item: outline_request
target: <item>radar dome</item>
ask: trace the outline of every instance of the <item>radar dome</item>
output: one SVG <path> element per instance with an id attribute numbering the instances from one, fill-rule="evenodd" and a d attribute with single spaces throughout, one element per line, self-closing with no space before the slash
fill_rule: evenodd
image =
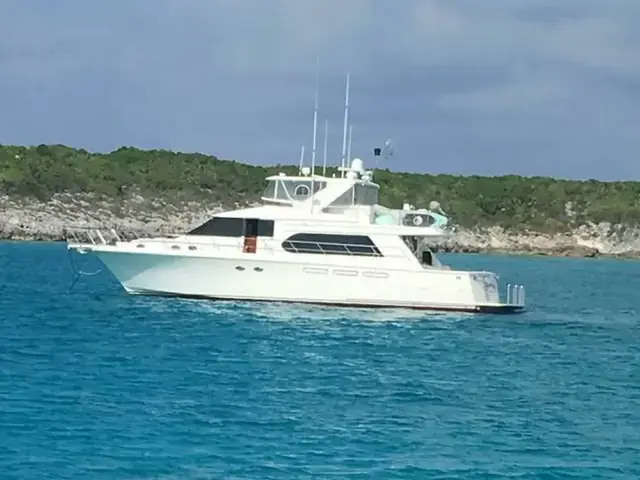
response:
<path id="1" fill-rule="evenodd" d="M 363 166 L 363 162 L 360 158 L 356 158 L 352 160 L 351 169 L 354 171 L 359 172 L 363 172 L 364 168 Z"/>

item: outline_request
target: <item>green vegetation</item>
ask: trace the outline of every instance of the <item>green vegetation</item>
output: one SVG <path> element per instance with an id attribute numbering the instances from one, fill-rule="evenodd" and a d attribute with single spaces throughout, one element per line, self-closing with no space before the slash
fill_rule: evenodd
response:
<path id="1" fill-rule="evenodd" d="M 96 154 L 59 145 L 42 145 L 35 147 L 0 146 L 0 193 L 47 200 L 55 193 L 91 193 L 123 200 L 133 192 L 174 201 L 193 200 L 230 205 L 257 200 L 265 185 L 264 178 L 279 171 L 296 172 L 296 166 L 253 166 L 199 154 L 189 154 L 160 150 L 144 151 L 133 148 L 122 148 L 107 154 Z M 405 201 L 421 207 L 437 199 L 458 225 L 466 226 L 499 224 L 507 228 L 526 228 L 539 231 L 558 231 L 590 221 L 607 221 L 629 225 L 640 224 L 640 182 L 566 181 L 543 177 L 502 176 L 496 177 L 437 175 L 392 172 L 388 170 L 377 170 L 374 180 L 381 185 L 381 204 L 399 209 Z M 572 202 L 573 217 L 567 216 L 567 202 Z"/>

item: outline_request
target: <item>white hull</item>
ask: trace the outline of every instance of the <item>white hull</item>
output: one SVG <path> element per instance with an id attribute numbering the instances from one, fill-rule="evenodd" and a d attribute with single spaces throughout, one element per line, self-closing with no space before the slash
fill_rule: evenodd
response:
<path id="1" fill-rule="evenodd" d="M 319 264 L 315 258 L 308 262 L 299 257 L 289 262 L 256 255 L 243 255 L 238 258 L 218 258 L 173 254 L 151 254 L 97 249 L 93 250 L 129 293 L 220 299 L 309 303 L 361 307 L 392 307 L 443 310 L 482 311 L 515 311 L 521 308 L 518 304 L 500 304 L 496 277 L 493 273 L 429 269 L 417 271 L 359 266 Z"/>

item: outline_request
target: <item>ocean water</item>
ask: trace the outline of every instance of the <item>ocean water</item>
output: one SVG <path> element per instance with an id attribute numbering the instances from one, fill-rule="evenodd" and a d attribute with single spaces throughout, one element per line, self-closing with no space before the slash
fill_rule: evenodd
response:
<path id="1" fill-rule="evenodd" d="M 71 272 L 64 244 L 0 244 L 0 479 L 470 479 L 640 479 L 640 262 L 469 255 L 443 255 L 454 266 L 497 270 L 505 279 L 526 285 L 529 311 L 517 316 L 470 315 L 194 301 L 127 296 L 108 273 L 82 278 L 70 293 Z"/>

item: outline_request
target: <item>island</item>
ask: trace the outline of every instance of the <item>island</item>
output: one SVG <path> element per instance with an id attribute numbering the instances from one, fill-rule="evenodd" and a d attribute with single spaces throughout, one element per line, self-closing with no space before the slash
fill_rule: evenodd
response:
<path id="1" fill-rule="evenodd" d="M 93 226 L 115 229 L 128 235 L 153 235 L 183 232 L 223 209 L 236 208 L 257 203 L 265 185 L 264 178 L 279 172 L 295 173 L 296 165 L 257 166 L 201 154 L 123 147 L 109 153 L 95 153 L 62 145 L 17 146 L 0 144 L 0 239 L 62 241 L 67 226 Z M 404 202 L 426 208 L 431 200 L 437 200 L 455 224 L 455 234 L 438 248 L 445 251 L 524 253 L 544 255 L 583 256 L 613 255 L 640 258 L 640 182 L 628 181 L 605 182 L 594 180 L 583 181 L 513 175 L 489 176 L 409 173 L 377 169 L 373 180 L 381 186 L 380 203 L 391 208 L 401 208 Z M 335 168 L 328 168 L 328 175 L 335 173 Z"/>

